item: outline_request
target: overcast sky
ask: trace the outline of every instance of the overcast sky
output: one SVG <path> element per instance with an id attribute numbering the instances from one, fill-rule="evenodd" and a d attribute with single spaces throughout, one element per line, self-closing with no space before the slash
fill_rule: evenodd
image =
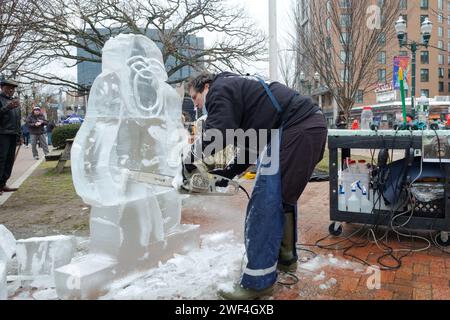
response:
<path id="1" fill-rule="evenodd" d="M 279 50 L 287 49 L 289 48 L 290 36 L 293 30 L 292 21 L 292 3 L 296 0 L 277 0 L 278 41 L 279 45 Z M 268 12 L 269 0 L 225 0 L 228 2 L 244 6 L 247 11 L 249 17 L 255 20 L 260 29 L 268 36 Z M 269 76 L 269 65 L 268 61 L 263 61 L 256 63 L 251 63 L 246 70 L 241 71 L 253 74 L 254 72 L 265 76 Z M 75 79 L 76 77 L 76 68 L 66 69 L 61 63 L 55 63 L 48 67 L 53 71 L 55 67 L 60 70 L 61 74 L 70 78 Z M 202 34 L 197 35 L 205 37 L 206 44 L 209 38 L 212 42 L 212 38 L 210 35 Z"/>

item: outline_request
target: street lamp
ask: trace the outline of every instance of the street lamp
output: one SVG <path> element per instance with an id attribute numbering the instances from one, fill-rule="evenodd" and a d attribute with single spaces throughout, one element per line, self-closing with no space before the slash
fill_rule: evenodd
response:
<path id="1" fill-rule="evenodd" d="M 305 87 L 308 89 L 308 95 L 311 96 L 312 85 L 311 82 L 312 81 L 306 80 L 306 76 L 304 72 L 302 71 L 300 74 L 300 79 L 302 90 L 302 92 Z"/>
<path id="2" fill-rule="evenodd" d="M 433 26 L 432 22 L 427 18 L 425 18 L 421 25 L 421 29 L 422 39 L 421 43 L 415 42 L 417 41 L 409 42 L 406 38 L 407 24 L 401 15 L 398 20 L 395 24 L 395 28 L 399 42 L 400 48 L 405 48 L 409 49 L 412 53 L 412 69 L 411 86 L 412 84 L 411 93 L 411 104 L 412 112 L 415 113 L 415 107 L 414 103 L 416 86 L 416 53 L 419 48 L 423 47 L 428 48 L 429 43 Z"/>

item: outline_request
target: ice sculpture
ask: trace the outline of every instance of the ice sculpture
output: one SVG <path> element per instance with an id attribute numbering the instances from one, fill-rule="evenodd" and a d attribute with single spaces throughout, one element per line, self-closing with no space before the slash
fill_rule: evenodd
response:
<path id="1" fill-rule="evenodd" d="M 177 192 L 171 189 L 136 182 L 129 178 L 130 170 L 177 176 L 181 170 L 181 154 L 188 141 L 182 122 L 181 98 L 168 83 L 161 52 L 153 41 L 142 35 L 120 35 L 107 41 L 103 49 L 102 71 L 92 86 L 85 120 L 75 139 L 71 152 L 73 181 L 77 192 L 87 204 L 92 206 L 90 223 L 91 239 L 90 254 L 71 264 L 56 271 L 55 278 L 58 293 L 61 298 L 92 298 L 103 288 L 110 279 L 119 277 L 138 269 L 155 265 L 161 260 L 197 244 L 197 226 L 180 225 L 181 209 L 181 199 Z"/>

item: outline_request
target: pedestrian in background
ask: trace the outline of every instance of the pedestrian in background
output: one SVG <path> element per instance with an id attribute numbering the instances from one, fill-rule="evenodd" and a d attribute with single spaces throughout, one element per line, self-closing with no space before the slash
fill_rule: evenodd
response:
<path id="1" fill-rule="evenodd" d="M 46 128 L 48 144 L 48 146 L 52 145 L 52 133 L 55 127 L 55 124 L 53 120 L 52 120 L 47 124 Z"/>
<path id="2" fill-rule="evenodd" d="M 26 122 L 26 118 L 24 121 L 23 119 L 23 123 L 21 127 L 23 136 L 24 144 L 27 149 L 29 147 L 30 139 L 30 134 L 29 130 L 28 125 Z"/>
<path id="3" fill-rule="evenodd" d="M 37 146 L 38 141 L 46 156 L 49 152 L 47 142 L 45 138 L 45 132 L 44 128 L 48 123 L 41 111 L 39 107 L 34 107 L 32 112 L 27 119 L 27 123 L 29 128 L 32 148 L 33 156 L 35 160 L 39 160 L 39 156 Z"/>

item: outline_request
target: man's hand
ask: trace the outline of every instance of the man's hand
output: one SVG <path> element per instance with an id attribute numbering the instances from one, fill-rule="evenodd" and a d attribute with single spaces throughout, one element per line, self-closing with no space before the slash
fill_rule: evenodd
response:
<path id="1" fill-rule="evenodd" d="M 15 99 L 11 101 L 7 106 L 8 109 L 12 110 L 16 108 L 20 107 L 20 101 L 17 99 Z"/>
<path id="2" fill-rule="evenodd" d="M 216 169 L 209 172 L 214 175 L 219 176 L 226 178 L 226 179 L 224 179 L 216 181 L 216 186 L 219 187 L 225 188 L 228 186 L 229 182 L 227 179 L 233 179 L 234 177 L 233 173 L 226 169 Z"/>

